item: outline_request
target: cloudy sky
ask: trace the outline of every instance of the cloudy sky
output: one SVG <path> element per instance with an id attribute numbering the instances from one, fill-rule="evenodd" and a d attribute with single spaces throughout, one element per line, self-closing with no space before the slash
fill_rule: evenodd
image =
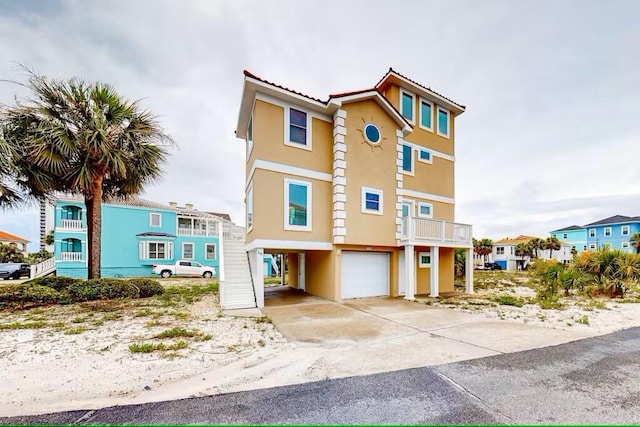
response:
<path id="1" fill-rule="evenodd" d="M 547 235 L 549 230 L 573 224 L 583 224 L 616 214 L 640 216 L 640 185 L 638 113 L 640 102 L 640 1 L 359 1 L 327 0 L 311 2 L 295 1 L 22 0 L 0 0 L 0 79 L 25 80 L 17 64 L 25 64 L 50 77 L 65 78 L 75 76 L 110 83 L 130 99 L 143 99 L 143 105 L 158 115 L 165 129 L 177 140 L 179 148 L 172 152 L 164 181 L 148 189 L 143 197 L 160 202 L 195 203 L 195 208 L 228 212 L 243 225 L 244 144 L 234 134 L 245 68 L 258 75 L 323 99 L 329 94 L 374 86 L 389 66 L 468 107 L 456 123 L 456 221 L 473 224 L 475 237 L 498 238 L 520 234 Z M 34 209 L 0 213 L 0 228 L 29 238 L 35 250 L 38 243 L 38 212 Z M 16 85 L 0 83 L 0 103 L 9 103 L 23 94 Z"/>

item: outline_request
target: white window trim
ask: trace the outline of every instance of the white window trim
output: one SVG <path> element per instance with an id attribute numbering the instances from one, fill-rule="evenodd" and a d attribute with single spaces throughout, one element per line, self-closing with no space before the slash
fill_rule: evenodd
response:
<path id="1" fill-rule="evenodd" d="M 568 233 L 563 233 L 563 239 L 567 239 L 568 237 Z"/>
<path id="2" fill-rule="evenodd" d="M 366 214 L 383 215 L 383 190 L 367 187 L 362 187 L 361 194 L 361 212 Z M 379 210 L 372 210 L 366 208 L 366 193 L 378 194 L 379 198 Z"/>
<path id="3" fill-rule="evenodd" d="M 448 139 L 450 138 L 451 122 L 451 116 L 450 111 L 440 106 L 437 106 L 436 115 L 436 123 L 437 133 L 438 135 Z M 441 133 L 440 129 L 439 120 L 439 113 L 440 111 L 445 112 L 447 115 L 447 133 L 445 134 Z"/>
<path id="4" fill-rule="evenodd" d="M 411 124 L 415 124 L 416 118 L 416 110 L 415 112 L 416 106 L 416 95 L 411 92 L 401 88 L 400 93 L 400 104 L 399 102 L 400 110 L 400 115 Z M 403 114 L 403 110 L 402 112 L 403 106 L 403 96 L 404 94 L 409 95 L 412 99 L 412 120 L 407 119 Z"/>
<path id="5" fill-rule="evenodd" d="M 247 160 L 249 159 L 252 152 L 254 143 L 253 142 L 253 128 L 251 134 L 252 134 L 250 139 L 249 136 L 249 126 L 252 125 L 252 115 L 251 115 L 248 122 L 246 134 L 247 136 L 246 143 L 247 141 Z"/>
<path id="6" fill-rule="evenodd" d="M 182 245 L 182 250 L 181 255 L 182 253 L 182 259 L 187 260 L 195 260 L 195 244 L 192 242 L 183 242 Z M 192 256 L 191 258 L 187 258 L 185 255 L 185 245 L 191 245 L 192 251 Z"/>
<path id="7" fill-rule="evenodd" d="M 496 247 L 496 255 L 504 255 L 504 246 L 500 247 Z M 499 250 L 501 249 L 502 251 Z"/>
<path id="8" fill-rule="evenodd" d="M 434 103 L 420 96 L 419 101 L 419 127 L 430 132 L 433 132 L 434 119 L 433 114 L 435 110 L 434 105 Z M 422 105 L 423 103 L 428 104 L 431 106 L 431 127 L 429 127 L 423 126 L 422 121 Z"/>
<path id="9" fill-rule="evenodd" d="M 254 215 L 253 196 L 253 182 L 251 181 L 247 189 L 246 198 L 246 215 L 247 233 L 253 230 L 253 226 L 255 221 Z M 248 217 L 251 216 L 251 219 Z"/>
<path id="10" fill-rule="evenodd" d="M 403 174 L 411 176 L 415 176 L 415 161 L 414 157 L 416 149 L 411 145 L 410 144 L 406 144 L 402 143 L 403 149 L 403 157 L 404 155 L 404 146 L 406 146 L 410 148 L 411 154 L 411 171 L 405 171 L 402 165 L 401 168 L 400 168 Z M 403 158 L 403 163 L 404 161 L 404 156 Z"/>
<path id="11" fill-rule="evenodd" d="M 207 260 L 216 260 L 217 258 L 217 245 L 214 243 L 205 243 L 204 248 L 204 259 Z M 213 246 L 214 248 L 214 258 L 207 258 L 207 250 L 209 246 Z"/>
<path id="12" fill-rule="evenodd" d="M 284 178 L 284 209 L 283 213 L 284 225 L 284 230 L 299 231 L 312 231 L 312 183 L 308 181 L 296 180 L 297 179 Z M 293 225 L 289 225 L 289 184 L 303 185 L 307 187 L 307 226 Z"/>
<path id="13" fill-rule="evenodd" d="M 159 213 L 150 213 L 149 216 L 149 226 L 152 227 L 157 228 L 162 227 L 162 215 Z M 153 219 L 154 217 L 158 217 L 158 225 L 154 225 L 153 223 Z"/>
<path id="14" fill-rule="evenodd" d="M 418 258 L 419 268 L 430 268 L 431 266 L 431 262 L 428 263 L 423 263 L 422 261 L 422 257 L 425 256 L 429 256 L 431 261 L 431 252 L 429 251 L 418 252 Z"/>
<path id="15" fill-rule="evenodd" d="M 592 244 L 594 243 L 590 244 L 589 245 L 589 250 L 595 250 L 596 248 L 596 244 Z"/>
<path id="16" fill-rule="evenodd" d="M 630 226 L 628 225 L 624 225 L 622 226 L 621 227 L 621 235 L 625 236 L 630 234 Z M 624 232 L 626 229 L 626 233 Z"/>
<path id="17" fill-rule="evenodd" d="M 430 150 L 422 148 L 420 148 L 416 150 L 417 152 L 416 156 L 418 161 L 423 163 L 432 164 L 433 162 L 433 154 Z M 421 157 L 421 152 L 424 152 L 422 151 L 429 153 L 429 160 L 423 159 Z"/>
<path id="18" fill-rule="evenodd" d="M 606 237 L 611 237 L 612 235 L 612 227 L 605 227 L 603 231 L 603 236 Z M 606 233 L 608 232 L 609 234 Z"/>
<path id="19" fill-rule="evenodd" d="M 415 216 L 415 201 L 413 200 L 403 199 L 403 202 L 402 200 L 401 205 L 409 205 L 409 216 L 410 218 Z"/>
<path id="20" fill-rule="evenodd" d="M 139 242 L 139 258 L 142 260 L 150 260 L 154 261 L 159 260 L 173 260 L 173 242 L 167 241 L 144 240 Z M 149 247 L 151 243 L 156 244 L 165 244 L 165 258 L 149 258 L 149 251 L 150 253 Z"/>
<path id="21" fill-rule="evenodd" d="M 595 238 L 596 236 L 596 229 L 592 228 L 593 229 L 589 229 L 589 237 L 591 238 Z M 593 236 L 592 234 L 593 231 Z"/>
<path id="22" fill-rule="evenodd" d="M 625 249 L 628 249 L 630 246 L 629 242 L 621 242 L 621 247 Z"/>
<path id="23" fill-rule="evenodd" d="M 418 202 L 418 212 L 417 210 L 418 217 L 423 218 L 433 218 L 433 204 L 424 202 Z M 423 214 L 421 212 L 421 207 L 423 206 L 428 206 L 430 209 L 430 213 L 429 215 Z"/>
<path id="24" fill-rule="evenodd" d="M 284 129 L 284 145 L 292 147 L 309 151 L 312 151 L 312 116 L 310 112 L 306 109 L 295 106 L 285 106 Z M 300 143 L 290 141 L 290 110 L 291 108 L 305 113 L 307 120 L 307 141 L 306 145 L 298 144 Z"/>

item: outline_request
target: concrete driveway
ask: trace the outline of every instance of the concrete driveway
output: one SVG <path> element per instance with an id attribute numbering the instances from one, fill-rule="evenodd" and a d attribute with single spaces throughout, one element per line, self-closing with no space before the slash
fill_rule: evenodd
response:
<path id="1" fill-rule="evenodd" d="M 346 300 L 342 303 L 333 302 L 292 289 L 273 289 L 265 293 L 265 306 L 263 310 L 287 339 L 300 346 L 332 351 L 323 352 L 324 366 L 329 377 L 365 374 L 440 364 L 561 344 L 595 335 L 589 331 L 575 330 L 558 330 L 504 320 L 489 319 L 481 315 L 464 313 L 449 309 L 437 308 L 399 298 L 382 297 Z"/>

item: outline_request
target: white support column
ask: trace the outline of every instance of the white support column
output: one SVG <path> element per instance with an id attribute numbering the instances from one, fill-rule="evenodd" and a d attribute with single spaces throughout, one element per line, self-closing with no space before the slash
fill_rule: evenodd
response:
<path id="1" fill-rule="evenodd" d="M 415 253 L 413 245 L 405 245 L 405 278 L 406 288 L 405 299 L 411 300 L 415 299 L 416 285 L 416 272 Z"/>
<path id="2" fill-rule="evenodd" d="M 256 300 L 256 304 L 258 308 L 264 307 L 264 259 L 263 261 L 264 254 L 264 250 L 260 248 L 249 251 L 249 260 L 251 268 L 251 272 Z"/>
<path id="3" fill-rule="evenodd" d="M 224 245 L 223 228 L 223 224 L 219 221 L 217 222 L 218 238 L 217 252 L 218 264 L 218 276 L 219 282 L 224 282 L 225 278 L 225 267 L 224 269 L 225 262 Z M 222 289 L 222 285 L 220 285 L 220 289 Z"/>
<path id="4" fill-rule="evenodd" d="M 468 248 L 465 252 L 465 281 L 466 293 L 474 293 L 473 278 L 473 248 Z"/>
<path id="5" fill-rule="evenodd" d="M 433 246 L 431 249 L 431 264 L 430 271 L 431 269 L 430 292 L 430 297 L 439 297 L 439 247 Z"/>

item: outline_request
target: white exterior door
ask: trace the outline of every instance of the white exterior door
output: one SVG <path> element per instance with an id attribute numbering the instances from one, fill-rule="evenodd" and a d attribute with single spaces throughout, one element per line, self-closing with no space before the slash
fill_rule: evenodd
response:
<path id="1" fill-rule="evenodd" d="M 406 286 L 407 288 L 405 269 L 406 268 L 405 261 L 405 254 L 404 250 L 399 252 L 398 275 L 399 295 L 406 295 Z"/>
<path id="2" fill-rule="evenodd" d="M 305 291 L 305 254 L 301 252 L 298 256 L 298 289 Z"/>
<path id="3" fill-rule="evenodd" d="M 341 257 L 341 275 L 342 299 L 364 297 L 389 295 L 389 253 L 361 252 L 353 252 L 343 251 Z"/>

